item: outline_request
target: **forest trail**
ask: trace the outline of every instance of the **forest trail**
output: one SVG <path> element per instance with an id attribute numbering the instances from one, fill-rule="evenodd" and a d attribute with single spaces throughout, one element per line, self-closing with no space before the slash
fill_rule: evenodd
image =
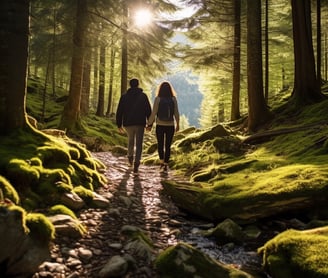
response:
<path id="1" fill-rule="evenodd" d="M 134 176 L 132 167 L 128 167 L 126 156 L 115 156 L 109 152 L 101 152 L 92 154 L 105 164 L 107 168 L 104 174 L 108 180 L 108 184 L 97 192 L 104 196 L 110 196 L 110 206 L 106 209 L 95 209 L 89 208 L 80 212 L 79 218 L 87 228 L 88 232 L 86 237 L 75 240 L 71 238 L 61 237 L 57 239 L 51 253 L 51 262 L 47 262 L 40 267 L 40 271 L 32 277 L 43 277 L 69 278 L 76 277 L 98 277 L 100 271 L 112 256 L 124 254 L 122 238 L 120 231 L 124 225 L 130 225 L 138 227 L 144 230 L 154 243 L 156 253 L 177 242 L 175 233 L 184 224 L 178 220 L 182 215 L 169 198 L 162 191 L 161 179 L 173 178 L 171 171 L 165 173 L 159 172 L 159 165 L 140 165 L 139 174 Z M 125 277 L 157 277 L 156 273 L 151 264 L 141 260 L 136 262 L 136 266 L 132 273 L 128 273 Z"/>

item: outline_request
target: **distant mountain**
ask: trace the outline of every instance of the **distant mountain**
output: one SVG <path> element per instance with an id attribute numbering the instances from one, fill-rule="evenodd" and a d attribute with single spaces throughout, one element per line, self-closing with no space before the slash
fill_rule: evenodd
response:
<path id="1" fill-rule="evenodd" d="M 199 121 L 200 115 L 200 107 L 203 97 L 199 90 L 197 77 L 190 72 L 185 71 L 183 72 L 179 72 L 175 74 L 166 76 L 164 79 L 170 82 L 173 86 L 177 94 L 177 98 L 179 106 L 179 111 L 181 115 L 183 114 L 187 117 L 189 122 L 191 126 L 200 127 Z M 153 95 L 154 98 L 154 92 Z"/>

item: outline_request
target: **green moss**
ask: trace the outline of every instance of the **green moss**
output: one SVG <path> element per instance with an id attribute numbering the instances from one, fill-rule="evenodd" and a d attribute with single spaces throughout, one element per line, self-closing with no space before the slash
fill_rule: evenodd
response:
<path id="1" fill-rule="evenodd" d="M 51 168 L 56 168 L 59 163 L 64 165 L 68 165 L 70 161 L 70 156 L 68 151 L 64 149 L 63 149 L 59 146 L 52 145 L 50 146 L 41 146 L 37 148 L 37 153 L 40 158 L 43 162 L 44 167 Z"/>
<path id="2" fill-rule="evenodd" d="M 138 240 L 143 242 L 147 245 L 152 248 L 154 247 L 154 245 L 151 239 L 146 234 L 143 230 L 137 227 L 128 225 L 124 225 L 121 230 L 121 234 L 127 238 L 129 240 Z"/>
<path id="3" fill-rule="evenodd" d="M 42 166 L 42 162 L 40 158 L 38 157 L 32 157 L 29 161 L 31 166 L 35 166 L 40 167 Z"/>
<path id="4" fill-rule="evenodd" d="M 70 140 L 69 139 L 67 143 L 69 144 L 69 145 L 79 151 L 79 156 L 78 161 L 83 163 L 83 162 L 86 158 L 90 158 L 91 156 L 90 152 L 86 149 L 86 146 L 78 142 Z"/>
<path id="5" fill-rule="evenodd" d="M 36 191 L 42 194 L 48 194 L 58 190 L 60 192 L 66 192 L 71 190 L 72 189 L 70 176 L 62 169 L 43 169 L 41 175 L 40 180 L 38 186 L 34 187 Z"/>
<path id="6" fill-rule="evenodd" d="M 22 228 L 25 233 L 28 233 L 28 228 L 26 225 L 26 211 L 21 207 L 16 205 L 4 206 L 0 205 L 0 207 L 2 210 L 4 209 L 14 213 L 15 219 L 16 221 L 21 222 L 21 224 Z"/>
<path id="7" fill-rule="evenodd" d="M 71 158 L 71 159 L 76 160 L 78 160 L 80 157 L 80 153 L 78 149 L 76 148 L 70 147 L 69 150 L 69 154 Z"/>
<path id="8" fill-rule="evenodd" d="M 63 182 L 57 182 L 56 185 L 56 187 L 59 193 L 63 193 L 70 192 L 73 188 L 74 187 L 70 184 Z"/>
<path id="9" fill-rule="evenodd" d="M 65 206 L 63 205 L 55 205 L 50 208 L 48 212 L 50 216 L 51 215 L 62 214 L 68 215 L 72 218 L 74 219 L 78 219 L 74 212 Z"/>
<path id="10" fill-rule="evenodd" d="M 74 172 L 75 174 L 71 177 L 72 179 L 72 183 L 75 184 L 83 184 L 84 187 L 93 191 L 94 189 L 99 187 L 106 183 L 106 178 L 96 170 L 91 169 L 84 165 L 79 163 L 76 161 L 71 161 L 71 164 L 74 168 Z"/>
<path id="11" fill-rule="evenodd" d="M 155 262 L 155 265 L 161 277 L 169 278 L 182 277 L 180 278 L 199 277 L 207 277 L 220 278 L 225 277 L 238 278 L 250 278 L 251 276 L 243 272 L 233 268 L 231 268 L 212 259 L 195 248 L 186 243 L 180 242 L 176 246 L 172 246 L 160 253 Z"/>
<path id="12" fill-rule="evenodd" d="M 207 168 L 203 169 L 202 169 L 199 171 L 194 172 L 191 176 L 192 181 L 199 182 L 203 181 L 207 181 L 211 179 L 212 179 L 218 175 L 217 171 L 213 165 Z"/>
<path id="13" fill-rule="evenodd" d="M 31 193 L 30 193 L 26 195 L 22 201 L 21 204 L 27 211 L 34 211 L 34 210 L 39 208 L 43 206 L 42 205 L 43 201 L 39 195 Z"/>
<path id="14" fill-rule="evenodd" d="M 93 200 L 93 191 L 90 190 L 82 186 L 78 186 L 74 188 L 73 191 L 74 192 L 82 199 L 88 204 L 91 204 Z"/>
<path id="15" fill-rule="evenodd" d="M 109 118 L 99 117 L 90 114 L 88 117 L 84 117 L 83 116 L 82 121 L 85 125 L 88 136 L 98 138 L 105 142 L 111 146 L 120 145 L 126 146 L 127 140 L 126 136 L 123 136 L 117 132 L 117 129 L 114 118 Z"/>
<path id="16" fill-rule="evenodd" d="M 0 194 L 1 198 L 0 199 L 0 203 L 5 198 L 10 200 L 17 205 L 20 201 L 19 196 L 16 190 L 15 189 L 5 177 L 1 176 L 0 177 Z"/>
<path id="17" fill-rule="evenodd" d="M 15 187 L 22 188 L 28 186 L 30 186 L 37 183 L 40 177 L 39 168 L 32 165 L 28 163 L 28 161 L 21 159 L 17 158 L 15 159 L 11 159 L 9 162 L 6 167 L 5 174 L 8 179 Z"/>
<path id="18" fill-rule="evenodd" d="M 55 238 L 55 229 L 53 225 L 50 221 L 45 215 L 38 213 L 31 213 L 26 215 L 26 226 L 29 228 L 31 237 L 32 237 L 43 243 L 47 243 L 49 242 Z"/>
<path id="19" fill-rule="evenodd" d="M 259 249 L 259 253 L 263 254 L 263 264 L 275 277 L 321 277 L 328 277 L 328 255 L 322 250 L 327 250 L 328 246 L 328 227 L 326 227 L 303 231 L 289 230 L 282 233 L 266 243 L 264 246 Z M 285 269 L 284 273 L 291 274 L 291 276 L 275 276 L 277 274 L 281 273 L 282 269 Z"/>

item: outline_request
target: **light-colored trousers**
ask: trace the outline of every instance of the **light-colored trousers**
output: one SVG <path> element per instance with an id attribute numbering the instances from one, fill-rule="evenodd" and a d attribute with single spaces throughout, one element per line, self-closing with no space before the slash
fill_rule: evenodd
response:
<path id="1" fill-rule="evenodd" d="M 127 133 L 128 137 L 128 157 L 133 158 L 134 156 L 134 163 L 139 166 L 140 162 L 142 153 L 143 143 L 144 131 L 145 127 L 140 125 L 134 125 L 132 126 L 126 126 L 124 127 Z M 135 156 L 134 153 L 134 149 L 135 151 Z"/>

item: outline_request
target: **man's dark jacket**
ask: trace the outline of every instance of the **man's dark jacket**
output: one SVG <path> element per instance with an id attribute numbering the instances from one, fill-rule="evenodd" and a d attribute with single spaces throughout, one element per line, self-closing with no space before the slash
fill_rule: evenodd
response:
<path id="1" fill-rule="evenodd" d="M 118 106 L 116 116 L 116 123 L 119 128 L 123 126 L 127 126 L 138 125 L 146 126 L 147 119 L 148 119 L 151 113 L 151 107 L 147 95 L 143 92 L 141 88 L 129 88 L 125 94 L 121 96 Z"/>

